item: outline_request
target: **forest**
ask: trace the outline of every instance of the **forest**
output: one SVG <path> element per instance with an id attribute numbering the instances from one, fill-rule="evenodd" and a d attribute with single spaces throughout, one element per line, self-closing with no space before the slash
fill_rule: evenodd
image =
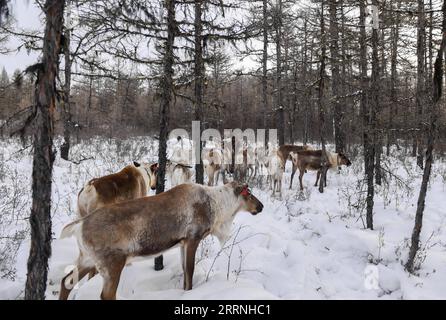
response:
<path id="1" fill-rule="evenodd" d="M 140 195 L 159 198 L 163 192 L 174 197 L 178 181 L 221 188 L 229 185 L 218 180 L 219 173 L 235 182 L 250 185 L 239 192 L 244 200 L 254 196 L 262 205 L 258 215 L 237 214 L 227 240 L 208 236 L 195 246 L 191 277 L 187 266 L 189 242 L 182 247 L 187 258 L 180 264 L 177 248 L 164 252 L 164 260 L 148 258 L 125 267 L 113 294 L 108 295 L 106 274 L 96 261 L 96 274 L 73 289 L 75 299 L 98 299 L 104 282 L 101 298 L 150 299 L 410 299 L 445 299 L 446 228 L 446 109 L 443 95 L 446 52 L 446 4 L 439 0 L 127 0 L 50 0 L 0 1 L 0 299 L 56 299 L 64 294 L 63 284 L 78 253 L 76 239 L 59 239 L 66 225 L 82 217 L 83 229 L 96 213 L 86 218 L 80 213 L 81 195 L 95 179 L 117 173 L 131 165 L 154 184 Z M 262 148 L 248 144 L 242 151 L 255 154 L 256 162 L 236 164 L 236 155 L 229 164 L 214 166 L 214 152 L 224 157 L 226 152 L 215 140 L 205 144 L 170 136 L 170 131 L 180 128 L 191 134 L 193 121 L 200 122 L 200 130 L 215 129 L 223 135 L 225 129 L 277 130 L 277 144 Z M 20 9 L 33 16 L 40 23 L 25 27 Z M 35 57 L 34 64 L 21 64 L 23 55 Z M 188 161 L 193 152 L 203 155 L 201 161 Z"/>

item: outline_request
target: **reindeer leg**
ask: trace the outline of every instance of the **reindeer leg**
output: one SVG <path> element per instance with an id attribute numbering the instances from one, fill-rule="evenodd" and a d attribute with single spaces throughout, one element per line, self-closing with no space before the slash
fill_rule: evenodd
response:
<path id="1" fill-rule="evenodd" d="M 293 180 L 295 173 L 297 169 L 297 168 L 294 164 L 293 162 L 291 177 L 289 189 L 291 190 L 292 188 Z"/>
<path id="2" fill-rule="evenodd" d="M 185 257 L 186 259 L 186 252 L 185 254 L 186 248 L 186 244 L 182 244 L 180 248 L 181 258 L 181 262 L 183 273 L 183 288 L 187 287 L 186 286 L 186 276 L 185 278 L 186 272 L 186 262 Z"/>
<path id="3" fill-rule="evenodd" d="M 186 269 L 184 275 L 184 290 L 191 290 L 192 288 L 193 280 L 193 276 L 195 265 L 195 254 L 200 241 L 199 239 L 187 239 L 189 240 L 186 240 L 184 251 L 185 249 L 185 265 Z"/>
<path id="4" fill-rule="evenodd" d="M 91 268 L 93 269 L 89 272 L 88 276 L 88 280 L 89 280 L 95 276 L 97 273 L 98 275 L 98 270 L 95 268 Z"/>
<path id="5" fill-rule="evenodd" d="M 282 199 L 282 181 L 280 178 L 278 181 L 278 185 L 279 195 L 280 199 Z"/>
<path id="6" fill-rule="evenodd" d="M 126 259 L 125 256 L 119 256 L 113 255 L 108 259 L 100 269 L 99 273 L 100 272 L 104 280 L 103 289 L 101 293 L 101 300 L 116 300 L 116 292 L 118 287 L 121 274 L 124 267 Z"/>
<path id="7" fill-rule="evenodd" d="M 92 261 L 85 259 L 84 254 L 80 250 L 77 262 L 76 267 L 68 274 L 62 279 L 61 283 L 61 287 L 59 296 L 59 300 L 67 300 L 71 291 L 77 283 L 81 280 L 88 274 L 95 273 L 96 269 Z"/>
<path id="8" fill-rule="evenodd" d="M 75 270 L 74 268 L 70 273 L 69 273 L 63 278 L 62 278 L 60 287 L 59 300 L 67 300 L 72 289 L 74 285 L 74 283 L 70 283 L 69 286 L 66 283 L 67 279 L 73 275 Z"/>
<path id="9" fill-rule="evenodd" d="M 95 268 L 96 267 L 84 267 L 76 266 L 76 268 L 74 269 L 64 277 L 61 281 L 61 287 L 59 296 L 59 300 L 67 300 L 69 296 L 69 295 L 76 284 L 90 272 L 94 272 Z"/>
<path id="10" fill-rule="evenodd" d="M 299 175 L 300 189 L 301 190 L 303 190 L 303 184 L 302 179 L 303 181 L 304 170 L 300 169 Z"/>
<path id="11" fill-rule="evenodd" d="M 316 181 L 314 186 L 318 186 L 318 182 L 321 174 L 320 170 L 317 171 L 317 176 Z"/>

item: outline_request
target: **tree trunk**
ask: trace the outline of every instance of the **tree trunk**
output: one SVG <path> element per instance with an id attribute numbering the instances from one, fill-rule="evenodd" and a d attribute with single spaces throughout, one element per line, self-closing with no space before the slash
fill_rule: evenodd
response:
<path id="1" fill-rule="evenodd" d="M 156 189 L 156 195 L 165 191 L 165 182 L 167 158 L 167 145 L 170 111 L 173 89 L 173 83 L 174 49 L 174 45 L 176 25 L 175 18 L 175 0 L 166 0 L 165 4 L 167 12 L 167 38 L 165 44 L 165 53 L 163 61 L 163 74 L 160 85 L 161 89 L 160 114 L 160 130 L 159 139 L 158 162 L 157 182 Z M 163 269 L 163 257 L 162 255 L 155 258 L 155 270 L 159 270 Z"/>
<path id="2" fill-rule="evenodd" d="M 428 49 L 428 53 L 429 65 L 427 78 L 427 82 L 428 84 L 432 84 L 433 78 L 433 71 L 432 73 L 433 67 L 433 26 L 434 22 L 433 15 L 433 7 L 432 0 L 429 0 L 429 26 L 428 43 L 427 45 Z M 427 88 L 426 92 L 429 92 L 431 88 Z"/>
<path id="3" fill-rule="evenodd" d="M 48 260 L 51 255 L 51 199 L 52 171 L 55 154 L 53 147 L 53 133 L 54 117 L 56 104 L 55 99 L 56 79 L 59 67 L 59 55 L 61 48 L 61 38 L 63 27 L 64 0 L 46 0 L 44 8 L 46 19 L 46 24 L 44 36 L 41 68 L 38 71 L 35 91 L 36 111 L 36 132 L 34 138 L 34 149 L 32 183 L 32 206 L 30 218 L 31 232 L 31 244 L 30 253 L 27 265 L 27 277 L 25 291 L 25 300 L 45 300 L 48 266 Z"/>
<path id="4" fill-rule="evenodd" d="M 346 39 L 346 35 L 347 29 L 345 24 L 346 20 L 344 12 L 344 0 L 340 0 L 339 5 L 341 17 L 341 31 L 340 35 L 341 39 L 341 54 L 342 58 L 341 71 L 341 87 L 340 87 L 342 99 L 343 106 L 343 110 L 341 110 L 342 120 L 344 130 L 343 131 L 344 135 L 343 147 L 344 151 L 348 151 L 348 140 L 344 132 L 351 132 L 351 123 L 347 122 L 346 124 L 343 120 L 346 111 L 352 113 L 353 106 L 349 103 L 348 98 L 345 97 L 347 90 L 348 86 L 347 81 L 347 62 L 346 53 L 348 46 L 348 40 Z"/>
<path id="5" fill-rule="evenodd" d="M 320 28 L 321 32 L 321 55 L 319 79 L 318 92 L 319 121 L 320 125 L 319 130 L 320 139 L 322 147 L 321 167 L 322 167 L 319 184 L 319 192 L 323 193 L 326 182 L 326 174 L 328 167 L 328 160 L 326 152 L 326 144 L 324 130 L 325 132 L 325 107 L 324 94 L 325 80 L 326 54 L 325 31 L 324 4 L 322 1 L 321 6 Z"/>
<path id="6" fill-rule="evenodd" d="M 243 78 L 244 77 L 240 76 L 239 81 L 240 86 L 239 87 L 239 114 L 241 114 L 240 121 L 241 119 L 241 129 L 244 130 L 247 123 L 247 115 L 246 108 L 244 108 L 243 97 Z"/>
<path id="7" fill-rule="evenodd" d="M 9 0 L 0 0 L 0 26 L 1 26 L 3 22 L 2 20 L 3 18 L 7 18 L 9 15 L 9 10 L 8 6 Z"/>
<path id="8" fill-rule="evenodd" d="M 397 76 L 397 57 L 398 49 L 399 27 L 399 11 L 395 15 L 395 19 L 393 22 L 394 24 L 391 35 L 392 39 L 391 60 L 390 92 L 390 106 L 388 126 L 389 130 L 388 131 L 386 153 L 388 157 L 390 154 L 390 147 L 392 143 L 396 143 L 395 139 L 394 126 L 393 118 L 396 116 L 397 104 L 396 84 Z M 396 7 L 399 8 L 400 1 L 398 0 Z"/>
<path id="9" fill-rule="evenodd" d="M 284 119 L 284 142 L 285 144 L 286 129 L 290 127 L 290 110 L 292 109 L 291 102 L 291 98 L 292 88 L 290 83 L 289 70 L 289 47 L 290 47 L 288 35 L 282 33 L 283 45 L 284 54 L 282 71 L 282 77 L 283 77 L 282 81 L 284 90 L 283 95 L 283 103 L 284 109 L 283 113 Z M 287 111 L 288 117 L 288 122 L 285 118 L 285 111 Z M 292 137 L 288 142 L 292 144 L 293 142 Z"/>
<path id="10" fill-rule="evenodd" d="M 200 121 L 200 133 L 203 128 L 202 120 L 203 122 L 203 84 L 204 68 L 203 59 L 202 36 L 203 25 L 202 24 L 202 0 L 195 0 L 195 10 L 194 33 L 195 38 L 194 63 L 194 75 L 195 87 L 194 91 L 195 105 L 195 121 Z M 196 183 L 203 184 L 204 180 L 204 176 L 203 167 L 201 160 L 201 154 L 202 150 L 200 141 L 197 146 L 199 149 L 200 158 L 200 162 L 195 164 L 195 179 Z"/>
<path id="11" fill-rule="evenodd" d="M 426 42 L 425 29 L 426 25 L 425 20 L 425 13 L 424 0 L 418 0 L 418 5 L 417 9 L 418 13 L 417 36 L 417 75 L 416 98 L 416 113 L 418 121 L 417 131 L 415 132 L 414 152 L 417 156 L 417 165 L 421 168 L 423 168 L 423 148 L 422 144 L 423 134 L 423 123 L 422 119 L 423 113 L 423 106 L 425 103 L 425 85 L 426 81 L 425 74 L 425 50 Z"/>
<path id="12" fill-rule="evenodd" d="M 379 54 L 378 49 L 379 41 L 378 26 L 372 28 L 371 44 L 372 46 L 372 68 L 370 92 L 370 103 L 368 119 L 369 149 L 367 153 L 369 157 L 368 166 L 366 169 L 367 181 L 367 215 L 373 215 L 374 197 L 375 190 L 374 189 L 374 176 L 376 168 L 375 162 L 377 143 L 376 123 L 377 121 L 377 112 L 379 108 Z M 372 4 L 378 8 L 378 4 L 377 0 L 372 0 Z"/>
<path id="13" fill-rule="evenodd" d="M 378 77 L 377 79 L 373 79 L 376 81 L 374 90 L 376 90 L 376 96 L 374 96 L 375 102 L 375 118 L 374 122 L 375 130 L 375 181 L 377 185 L 381 186 L 382 182 L 381 158 L 383 151 L 383 142 L 384 138 L 383 136 L 384 128 L 380 125 L 378 131 L 376 131 L 378 114 L 382 113 L 381 112 L 382 108 L 379 98 L 380 86 L 380 81 Z M 381 46 L 380 50 L 381 52 L 381 68 L 379 68 L 379 60 L 376 61 L 377 67 L 381 74 L 383 79 L 387 78 L 385 52 L 385 38 L 384 29 L 381 29 L 381 40 L 380 38 Z M 379 77 L 379 72 L 377 76 Z M 378 46 L 378 44 L 375 45 Z M 378 50 L 378 48 L 375 49 Z"/>
<path id="14" fill-rule="evenodd" d="M 302 74 L 302 81 L 304 100 L 304 113 L 303 117 L 304 117 L 303 139 L 303 143 L 305 146 L 308 142 L 309 136 L 308 132 L 309 130 L 309 122 L 310 102 L 309 95 L 310 97 L 309 90 L 311 89 L 307 89 L 307 76 L 308 44 L 307 45 L 308 38 L 307 27 L 308 21 L 306 16 L 304 19 L 304 30 L 303 28 L 304 36 L 303 52 L 302 69 L 303 67 Z"/>
<path id="15" fill-rule="evenodd" d="M 334 113 L 335 148 L 336 152 L 344 152 L 345 146 L 345 142 L 343 126 L 343 113 L 341 101 L 341 89 L 342 85 L 340 77 L 340 66 L 339 46 L 338 42 L 339 38 L 339 30 L 337 16 L 337 8 L 338 4 L 336 0 L 329 0 L 329 10 L 330 22 L 329 26 L 330 38 L 331 70 L 332 76 L 332 102 Z"/>
<path id="16" fill-rule="evenodd" d="M 72 64 L 70 55 L 71 27 L 69 24 L 71 12 L 69 6 L 69 0 L 67 0 L 67 22 L 64 37 L 65 35 L 64 48 L 63 46 L 65 61 L 65 68 L 64 73 L 65 79 L 63 97 L 63 111 L 64 133 L 64 140 L 60 148 L 61 158 L 65 160 L 69 160 L 70 141 L 71 133 L 71 107 L 70 103 L 71 85 L 71 68 Z"/>
<path id="17" fill-rule="evenodd" d="M 285 132 L 284 109 L 283 101 L 282 82 L 282 55 L 281 51 L 282 29 L 282 17 L 283 13 L 282 4 L 282 0 L 278 0 L 277 5 L 275 27 L 276 56 L 276 121 L 276 126 L 278 133 L 279 145 L 283 145 L 285 142 Z"/>
<path id="18" fill-rule="evenodd" d="M 263 117 L 263 128 L 266 129 L 267 127 L 268 101 L 267 90 L 267 73 L 268 51 L 268 35 L 267 8 L 268 2 L 267 0 L 263 0 L 263 30 L 262 29 L 263 35 L 263 41 L 262 64 L 262 95 Z"/>
<path id="19" fill-rule="evenodd" d="M 442 10 L 443 15 L 442 30 L 442 39 L 441 43 L 434 66 L 432 98 L 430 105 L 430 125 L 428 130 L 426 158 L 421 186 L 417 203 L 417 207 L 414 226 L 411 239 L 411 245 L 408 260 L 405 266 L 406 270 L 412 273 L 415 271 L 415 267 L 414 263 L 419 247 L 423 216 L 428 185 L 432 168 L 434 144 L 435 140 L 437 115 L 438 103 L 442 95 L 443 69 L 443 56 L 446 44 L 446 3 L 443 3 Z"/>
<path id="20" fill-rule="evenodd" d="M 363 121 L 363 139 L 364 151 L 365 175 L 367 183 L 366 214 L 366 222 L 367 228 L 373 229 L 373 213 L 374 181 L 374 158 L 373 133 L 371 129 L 371 106 L 368 102 L 368 91 L 367 66 L 367 48 L 365 18 L 365 2 L 360 0 L 360 56 L 361 78 L 361 87 L 362 91 L 361 104 L 361 110 Z"/>
<path id="21" fill-rule="evenodd" d="M 299 99 L 298 95 L 298 91 L 299 71 L 296 63 L 296 65 L 293 71 L 293 77 L 292 79 L 293 83 L 293 87 L 292 104 L 290 118 L 290 143 L 293 144 L 295 139 L 295 132 L 294 128 L 296 124 L 296 118 L 299 113 L 300 115 L 300 111 L 298 99 Z"/>
<path id="22" fill-rule="evenodd" d="M 89 115 L 91 111 L 92 105 L 93 86 L 93 76 L 90 75 L 89 78 L 89 88 L 88 95 L 87 106 L 85 116 L 85 126 L 88 127 L 90 126 L 90 119 Z"/>

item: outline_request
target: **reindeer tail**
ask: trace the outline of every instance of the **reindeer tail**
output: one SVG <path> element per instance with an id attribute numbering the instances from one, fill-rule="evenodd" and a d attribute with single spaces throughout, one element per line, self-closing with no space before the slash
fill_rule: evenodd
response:
<path id="1" fill-rule="evenodd" d="M 63 229 L 60 236 L 60 239 L 62 239 L 74 236 L 82 225 L 82 220 L 80 219 L 66 225 Z"/>

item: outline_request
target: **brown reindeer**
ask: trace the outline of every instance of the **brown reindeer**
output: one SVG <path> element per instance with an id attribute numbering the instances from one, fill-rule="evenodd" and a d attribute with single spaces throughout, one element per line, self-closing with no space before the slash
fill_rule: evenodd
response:
<path id="1" fill-rule="evenodd" d="M 67 299 L 67 289 L 65 283 L 72 286 L 96 266 L 104 280 L 101 299 L 116 299 L 116 293 L 122 270 L 130 257 L 156 255 L 177 245 L 181 246 L 182 265 L 184 273 L 184 281 L 183 286 L 185 290 L 191 290 L 195 263 L 195 253 L 201 240 L 210 234 L 217 236 L 222 244 L 229 236 L 235 214 L 241 211 L 247 211 L 254 215 L 262 211 L 263 207 L 262 203 L 254 196 L 250 192 L 247 186 L 232 182 L 222 186 L 211 187 L 194 184 L 183 184 L 155 196 L 141 198 L 104 207 L 81 219 L 66 226 L 62 232 L 61 238 L 72 235 L 76 235 L 82 254 L 77 261 L 77 276 L 72 272 L 62 279 L 61 299 Z"/>
<path id="2" fill-rule="evenodd" d="M 231 149 L 209 148 L 211 149 L 204 149 L 202 153 L 202 158 L 203 162 L 204 172 L 208 178 L 208 186 L 213 186 L 218 184 L 219 176 L 222 175 L 223 184 L 227 184 L 226 173 L 231 173 L 231 163 L 225 163 L 231 156 Z"/>
<path id="3" fill-rule="evenodd" d="M 291 152 L 290 154 L 293 164 L 293 168 L 299 168 L 299 175 L 300 189 L 303 190 L 303 185 L 302 180 L 304 173 L 308 170 L 317 171 L 317 178 L 315 184 L 317 187 L 322 170 L 322 150 L 305 150 L 307 151 Z M 351 166 L 351 161 L 342 153 L 335 153 L 327 152 L 328 164 L 328 168 L 333 170 L 342 165 Z M 293 177 L 294 171 L 292 175 Z"/>
<path id="4" fill-rule="evenodd" d="M 208 186 L 214 186 L 215 182 L 215 176 L 217 173 L 217 181 L 218 179 L 218 174 L 222 168 L 223 162 L 223 158 L 221 150 L 218 148 L 212 148 L 210 149 L 204 149 L 202 152 L 202 156 L 204 171 L 208 178 Z"/>
<path id="5" fill-rule="evenodd" d="M 78 216 L 83 217 L 89 213 L 106 205 L 142 197 L 147 196 L 150 187 L 153 191 L 156 187 L 156 183 L 158 164 L 156 163 L 151 164 L 134 162 L 134 165 L 128 165 L 119 172 L 90 180 L 81 190 L 78 195 Z"/>
<path id="6" fill-rule="evenodd" d="M 175 163 L 169 162 L 169 171 L 170 175 L 171 187 L 173 187 L 181 184 L 190 182 L 192 177 L 192 175 L 191 166 L 182 164 L 180 163 Z"/>
<path id="7" fill-rule="evenodd" d="M 282 160 L 283 164 L 283 167 L 285 167 L 286 163 L 287 160 L 291 160 L 290 155 L 291 151 L 292 152 L 296 153 L 301 151 L 312 150 L 312 147 L 307 145 L 300 145 L 302 146 L 294 145 L 283 145 L 281 146 L 280 146 L 277 153 Z M 290 185 L 289 189 L 291 189 L 294 176 L 297 169 L 293 161 L 293 164 Z"/>
<path id="8" fill-rule="evenodd" d="M 81 190 L 78 195 L 78 216 L 82 218 L 94 211 L 107 205 L 143 197 L 147 195 L 149 187 L 153 191 L 156 187 L 158 164 L 156 163 L 151 164 L 134 162 L 133 165 L 128 165 L 119 172 L 90 180 Z M 70 291 L 63 285 L 60 293 L 61 297 L 68 298 Z M 89 278 L 92 278 L 97 272 L 96 268 L 89 269 Z M 83 255 L 81 250 L 78 260 L 83 260 Z"/>

